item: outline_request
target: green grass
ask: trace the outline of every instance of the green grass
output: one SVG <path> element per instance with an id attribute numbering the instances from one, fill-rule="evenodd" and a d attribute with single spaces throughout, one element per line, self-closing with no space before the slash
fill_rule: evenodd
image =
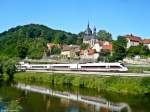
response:
<path id="1" fill-rule="evenodd" d="M 136 73 L 143 73 L 145 71 L 150 71 L 150 67 L 137 67 L 129 66 L 128 68 L 128 72 L 132 72 L 133 74 L 133 72 Z"/>
<path id="2" fill-rule="evenodd" d="M 118 93 L 129 94 L 145 94 L 150 93 L 150 79 L 149 77 L 145 78 L 147 77 L 122 77 L 114 76 L 108 77 L 92 75 L 83 75 L 75 74 L 77 75 L 67 74 L 59 74 L 41 73 L 36 73 L 23 72 L 15 74 L 14 79 L 17 82 L 22 82 L 27 83 L 29 82 L 48 83 L 56 85 L 67 85 L 81 87 L 90 88 L 95 89 L 99 91 L 110 91 Z"/>

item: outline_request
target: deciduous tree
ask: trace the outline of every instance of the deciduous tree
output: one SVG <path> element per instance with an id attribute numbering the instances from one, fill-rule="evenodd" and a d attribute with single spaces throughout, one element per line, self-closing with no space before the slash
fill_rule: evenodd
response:
<path id="1" fill-rule="evenodd" d="M 112 41 L 112 37 L 111 33 L 110 33 L 105 30 L 99 30 L 99 32 L 97 34 L 97 38 L 100 40 L 107 41 L 111 42 Z"/>

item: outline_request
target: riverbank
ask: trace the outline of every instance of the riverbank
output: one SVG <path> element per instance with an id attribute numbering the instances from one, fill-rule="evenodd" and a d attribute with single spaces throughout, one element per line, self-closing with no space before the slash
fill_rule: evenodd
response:
<path id="1" fill-rule="evenodd" d="M 26 70 L 26 72 L 30 72 L 45 73 L 50 73 L 59 74 L 63 73 L 66 74 L 70 74 L 75 75 L 73 74 L 77 75 L 75 74 L 86 75 L 91 75 L 106 76 L 113 76 L 128 77 L 150 77 L 150 72 L 149 71 L 140 73 L 139 71 L 138 73 L 132 72 L 134 73 L 130 72 L 131 73 L 127 72 L 98 72 L 84 71 L 58 71 L 44 70 Z"/>
<path id="2" fill-rule="evenodd" d="M 133 66 L 128 66 L 128 72 L 131 73 L 140 73 L 149 72 L 150 74 L 150 67 L 146 66 L 141 66 L 131 65 Z"/>
<path id="3" fill-rule="evenodd" d="M 48 83 L 56 85 L 66 85 L 80 87 L 91 88 L 95 89 L 99 91 L 107 91 L 125 94 L 149 94 L 150 92 L 150 78 L 148 77 L 126 77 L 112 76 L 108 77 L 93 75 L 86 75 L 72 74 L 54 73 L 43 73 L 25 72 L 19 72 L 21 73 L 16 73 L 14 76 L 14 80 L 17 82 L 22 82 L 26 83 L 31 82 Z"/>

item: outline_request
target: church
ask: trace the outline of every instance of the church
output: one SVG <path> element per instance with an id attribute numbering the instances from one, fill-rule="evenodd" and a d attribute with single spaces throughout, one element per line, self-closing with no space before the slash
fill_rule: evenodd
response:
<path id="1" fill-rule="evenodd" d="M 84 32 L 84 34 L 83 43 L 88 44 L 89 44 L 90 47 L 93 47 L 97 40 L 96 37 L 96 29 L 94 26 L 93 32 L 91 29 L 89 25 L 89 22 L 86 29 Z"/>

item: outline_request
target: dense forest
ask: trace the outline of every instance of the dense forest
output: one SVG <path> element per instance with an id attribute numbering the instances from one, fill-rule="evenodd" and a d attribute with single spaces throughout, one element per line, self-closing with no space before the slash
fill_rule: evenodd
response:
<path id="1" fill-rule="evenodd" d="M 55 30 L 47 27 L 43 25 L 35 24 L 28 24 L 30 25 L 19 26 L 12 28 L 7 31 L 0 33 L 0 58 L 5 58 L 19 57 L 23 58 L 27 56 L 27 57 L 31 58 L 35 59 L 34 58 L 38 59 L 42 57 L 43 55 L 44 50 L 46 46 L 47 42 L 50 42 L 58 44 L 80 44 L 81 42 L 77 37 L 77 36 L 78 35 L 74 34 L 59 30 Z"/>

